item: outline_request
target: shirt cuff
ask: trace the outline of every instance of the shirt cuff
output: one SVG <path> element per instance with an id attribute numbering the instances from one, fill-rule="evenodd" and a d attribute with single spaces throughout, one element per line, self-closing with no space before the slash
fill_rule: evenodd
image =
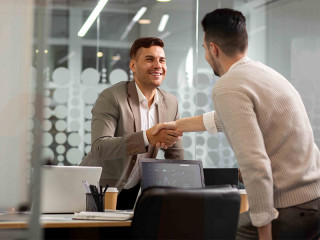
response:
<path id="1" fill-rule="evenodd" d="M 143 133 L 144 142 L 145 146 L 148 146 L 150 144 L 147 137 L 146 132 L 146 130 L 144 130 Z"/>
<path id="2" fill-rule="evenodd" d="M 209 133 L 212 134 L 216 134 L 218 132 L 217 127 L 215 121 L 214 115 L 214 111 L 210 112 L 208 112 L 203 114 L 203 122 L 204 126 Z"/>
<path id="3" fill-rule="evenodd" d="M 264 213 L 254 214 L 250 214 L 251 221 L 253 226 L 258 227 L 264 226 L 266 225 L 274 219 L 278 218 L 278 216 L 279 212 L 274 208 L 273 207 L 272 215 L 269 214 L 271 213 Z"/>

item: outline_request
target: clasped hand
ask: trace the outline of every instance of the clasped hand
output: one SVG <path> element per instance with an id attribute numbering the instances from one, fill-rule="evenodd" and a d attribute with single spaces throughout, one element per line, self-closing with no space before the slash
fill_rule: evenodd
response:
<path id="1" fill-rule="evenodd" d="M 170 147 L 176 143 L 180 138 L 183 134 L 177 128 L 175 122 L 168 122 L 166 123 L 162 123 L 158 124 L 151 128 L 146 131 L 147 137 L 149 141 L 149 143 L 153 145 L 153 146 L 160 147 L 166 149 Z"/>

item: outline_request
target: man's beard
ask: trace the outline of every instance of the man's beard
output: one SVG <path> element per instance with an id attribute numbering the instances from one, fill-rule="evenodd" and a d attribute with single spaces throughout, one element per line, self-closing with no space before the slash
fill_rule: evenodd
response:
<path id="1" fill-rule="evenodd" d="M 221 75 L 219 72 L 218 63 L 217 65 L 213 57 L 214 56 L 210 56 L 211 60 L 211 64 L 210 64 L 213 71 L 216 76 L 220 77 Z"/>
<path id="2" fill-rule="evenodd" d="M 217 71 L 213 70 L 214 74 L 218 77 L 220 77 L 220 75 Z"/>

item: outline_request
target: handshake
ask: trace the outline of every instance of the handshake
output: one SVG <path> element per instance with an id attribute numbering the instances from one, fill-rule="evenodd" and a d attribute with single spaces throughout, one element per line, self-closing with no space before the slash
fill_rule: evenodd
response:
<path id="1" fill-rule="evenodd" d="M 172 122 L 160 123 L 151 128 L 147 130 L 146 129 L 146 133 L 149 143 L 153 145 L 153 146 L 160 147 L 166 149 L 169 147 L 173 146 L 180 138 L 183 135 L 181 131 L 180 132 L 177 125 L 174 121 Z"/>

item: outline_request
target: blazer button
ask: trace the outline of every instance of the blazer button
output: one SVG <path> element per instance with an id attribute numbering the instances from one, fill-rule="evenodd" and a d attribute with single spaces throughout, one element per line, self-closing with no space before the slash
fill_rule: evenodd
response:
<path id="1" fill-rule="evenodd" d="M 132 160 L 132 161 L 133 166 L 136 162 L 136 160 Z"/>

